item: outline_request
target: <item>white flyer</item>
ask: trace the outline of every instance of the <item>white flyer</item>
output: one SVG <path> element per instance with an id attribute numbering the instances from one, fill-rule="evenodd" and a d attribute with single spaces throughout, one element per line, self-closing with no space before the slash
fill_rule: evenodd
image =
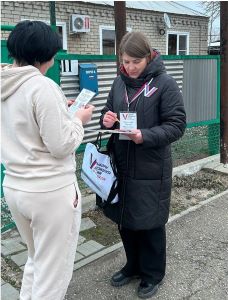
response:
<path id="1" fill-rule="evenodd" d="M 94 132 L 109 133 L 122 134 L 120 133 L 129 134 L 133 134 L 135 133 L 130 130 L 129 130 L 113 129 L 115 130 L 107 129 L 94 129 L 84 128 L 85 131 Z"/>
<path id="2" fill-rule="evenodd" d="M 136 112 L 131 112 L 127 111 L 125 112 L 120 112 L 120 126 L 121 130 L 126 130 L 130 131 L 136 129 L 137 129 L 137 116 Z M 120 141 L 121 140 L 130 140 L 130 138 L 128 136 L 121 134 L 119 136 Z"/>
<path id="3" fill-rule="evenodd" d="M 68 112 L 69 112 L 72 117 L 76 111 L 80 108 L 84 106 L 88 103 L 89 103 L 91 99 L 95 96 L 95 92 L 83 88 L 79 95 L 77 97 L 75 101 L 69 108 Z"/>

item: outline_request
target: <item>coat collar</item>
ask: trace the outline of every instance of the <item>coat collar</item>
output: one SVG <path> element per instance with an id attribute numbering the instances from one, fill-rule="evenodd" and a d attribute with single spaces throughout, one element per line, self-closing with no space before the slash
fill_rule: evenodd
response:
<path id="1" fill-rule="evenodd" d="M 124 81 L 125 85 L 130 87 L 137 88 L 141 87 L 144 83 L 148 82 L 153 77 L 155 77 L 162 73 L 166 72 L 164 64 L 160 56 L 160 53 L 156 50 L 154 50 L 155 56 L 149 63 L 146 67 L 142 74 L 141 74 L 139 78 L 135 79 L 136 78 L 130 78 L 123 65 L 120 66 L 120 75 L 122 80 Z"/>

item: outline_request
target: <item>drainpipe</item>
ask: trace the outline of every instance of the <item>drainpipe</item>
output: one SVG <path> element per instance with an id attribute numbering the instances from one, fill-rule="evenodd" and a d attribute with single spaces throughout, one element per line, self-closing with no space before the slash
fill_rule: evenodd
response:
<path id="1" fill-rule="evenodd" d="M 46 75 L 48 77 L 55 81 L 59 86 L 60 84 L 60 60 L 59 60 L 55 58 L 54 63 L 54 64 L 48 71 Z M 56 31 L 56 22 L 55 5 L 55 1 L 49 1 L 49 5 L 50 19 L 50 25 L 53 31 Z"/>
<path id="2" fill-rule="evenodd" d="M 50 23 L 51 27 L 55 32 L 56 30 L 56 21 L 55 6 L 55 1 L 49 1 L 49 5 L 50 19 Z"/>
<path id="3" fill-rule="evenodd" d="M 202 26 L 200 23 L 199 27 L 200 25 L 200 33 L 199 46 L 199 55 L 201 55 L 201 47 L 202 49 L 201 45 L 202 41 L 201 42 L 202 36 Z"/>
<path id="4" fill-rule="evenodd" d="M 220 162 L 224 164 L 228 164 L 228 2 L 224 1 L 220 1 L 220 34 L 221 40 L 220 38 L 221 60 L 221 102 L 220 106 L 221 110 L 220 117 Z"/>
<path id="5" fill-rule="evenodd" d="M 126 32 L 126 5 L 125 1 L 114 1 L 114 7 L 115 25 L 116 43 L 116 50 L 117 68 L 117 74 L 119 74 L 119 46 L 122 38 L 125 34 Z"/>

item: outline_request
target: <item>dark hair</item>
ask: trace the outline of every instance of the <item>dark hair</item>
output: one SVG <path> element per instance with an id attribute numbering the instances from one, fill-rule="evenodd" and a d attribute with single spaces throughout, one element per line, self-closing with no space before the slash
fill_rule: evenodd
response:
<path id="1" fill-rule="evenodd" d="M 121 41 L 119 49 L 119 54 L 120 60 L 122 60 L 122 56 L 125 52 L 128 56 L 139 58 L 149 57 L 153 52 L 153 51 L 148 40 L 144 34 L 140 32 L 129 32 L 124 35 Z"/>
<path id="2" fill-rule="evenodd" d="M 60 36 L 55 32 L 48 25 L 43 22 L 39 21 L 30 21 L 29 20 L 18 23 L 10 34 L 7 41 L 7 47 L 9 52 L 9 56 L 14 58 L 17 63 L 24 65 L 28 64 L 33 66 L 36 62 L 43 63 L 49 61 L 62 47 L 62 42 Z"/>

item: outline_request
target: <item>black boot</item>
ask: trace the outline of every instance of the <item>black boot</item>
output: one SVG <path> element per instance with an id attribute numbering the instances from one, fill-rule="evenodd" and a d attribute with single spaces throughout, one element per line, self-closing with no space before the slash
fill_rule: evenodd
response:
<path id="1" fill-rule="evenodd" d="M 156 284 L 150 283 L 146 281 L 142 280 L 138 288 L 138 297 L 144 299 L 149 298 L 156 294 L 160 285 L 161 285 L 161 282 L 160 282 Z"/>
<path id="2" fill-rule="evenodd" d="M 128 276 L 123 273 L 122 270 L 117 272 L 112 276 L 111 281 L 111 285 L 116 287 L 120 287 L 128 283 L 133 279 L 137 277 L 135 276 Z"/>

